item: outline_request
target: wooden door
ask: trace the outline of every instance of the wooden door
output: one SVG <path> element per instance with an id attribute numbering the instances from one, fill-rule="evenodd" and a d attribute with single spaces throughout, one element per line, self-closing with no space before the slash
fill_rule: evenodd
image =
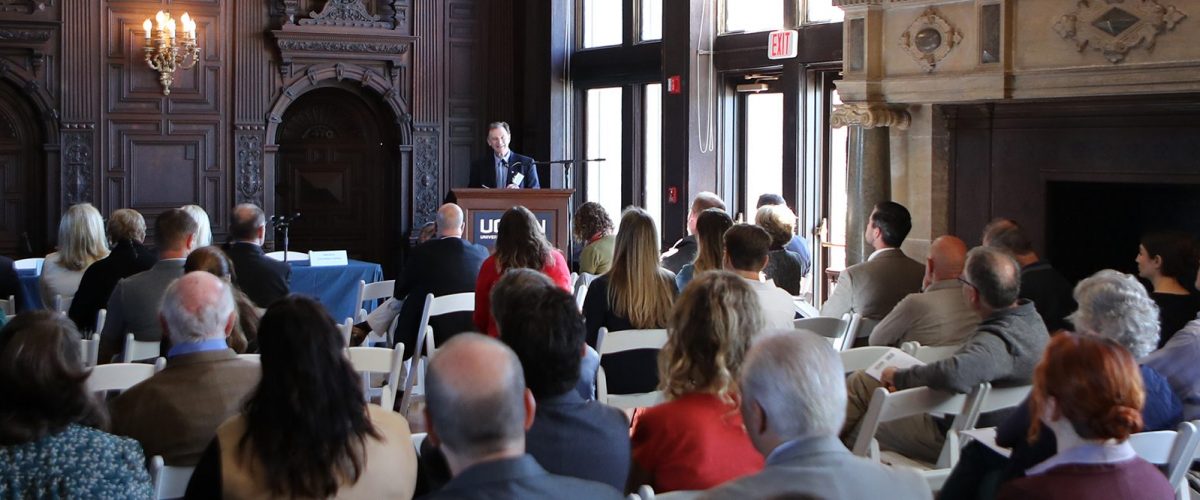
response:
<path id="1" fill-rule="evenodd" d="M 38 166 L 41 160 L 37 148 L 38 141 L 33 112 L 20 96 L 4 86 L 0 84 L 0 254 L 12 257 L 29 256 L 31 240 L 30 231 L 35 228 L 33 220 L 44 206 L 38 182 L 41 170 Z"/>

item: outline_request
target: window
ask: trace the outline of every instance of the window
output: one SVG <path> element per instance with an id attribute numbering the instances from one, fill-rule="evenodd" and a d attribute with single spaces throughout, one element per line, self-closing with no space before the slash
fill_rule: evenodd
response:
<path id="1" fill-rule="evenodd" d="M 829 128 L 829 166 L 826 195 L 828 200 L 829 214 L 827 220 L 827 236 L 824 244 L 828 249 L 828 258 L 824 267 L 838 270 L 846 268 L 846 227 L 848 198 L 847 193 L 848 164 L 847 160 L 848 128 Z M 833 90 L 830 98 L 831 108 L 842 104 L 837 91 Z"/>
<path id="2" fill-rule="evenodd" d="M 611 0 L 583 0 L 583 47 L 586 48 L 621 45 L 623 41 L 623 2 Z"/>
<path id="3" fill-rule="evenodd" d="M 784 105 L 782 93 L 758 93 L 747 95 L 745 100 L 746 106 L 744 141 L 744 176 L 741 211 L 746 222 L 753 222 L 758 197 L 765 193 L 781 194 L 783 171 L 783 113 Z"/>
<path id="4" fill-rule="evenodd" d="M 658 40 L 662 38 L 662 29 L 663 19 L 662 14 L 663 4 L 663 0 L 641 0 L 641 33 L 640 40 Z"/>
<path id="5" fill-rule="evenodd" d="M 644 157 L 643 166 L 645 199 L 643 206 L 653 219 L 661 235 L 662 199 L 663 194 L 662 177 L 662 84 L 649 84 L 644 87 L 645 100 L 644 114 Z"/>
<path id="6" fill-rule="evenodd" d="M 586 158 L 605 158 L 606 162 L 586 164 L 586 200 L 600 203 L 617 223 L 622 209 L 622 183 L 623 179 L 622 150 L 622 87 L 588 89 L 586 96 Z"/>
<path id="7" fill-rule="evenodd" d="M 843 21 L 844 13 L 840 8 L 833 6 L 832 0 L 807 0 L 806 22 L 811 23 L 838 22 Z"/>
<path id="8" fill-rule="evenodd" d="M 724 32 L 752 32 L 771 31 L 785 26 L 784 0 L 725 0 L 724 5 L 725 14 L 724 27 Z"/>

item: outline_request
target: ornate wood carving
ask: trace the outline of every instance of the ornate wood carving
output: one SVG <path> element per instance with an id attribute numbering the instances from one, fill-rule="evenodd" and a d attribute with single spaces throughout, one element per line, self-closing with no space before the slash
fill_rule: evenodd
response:
<path id="1" fill-rule="evenodd" d="M 62 197 L 65 206 L 92 201 L 93 157 L 93 132 L 83 130 L 64 133 Z"/>
<path id="2" fill-rule="evenodd" d="M 305 25 L 361 27 L 372 28 L 392 28 L 391 23 L 379 21 L 379 16 L 371 15 L 361 0 L 328 0 L 320 13 L 314 12 L 309 13 L 310 18 L 300 20 L 298 24 Z"/>
<path id="3" fill-rule="evenodd" d="M 439 157 L 440 134 L 437 125 L 418 125 L 414 132 L 414 162 L 413 187 L 414 227 L 421 225 L 433 219 L 438 207 L 439 199 L 438 193 Z"/>
<path id="4" fill-rule="evenodd" d="M 263 127 L 256 130 L 250 130 L 238 131 L 235 135 L 237 143 L 236 148 L 236 198 L 238 203 L 252 203 L 265 207 L 263 184 L 264 175 L 263 168 Z"/>

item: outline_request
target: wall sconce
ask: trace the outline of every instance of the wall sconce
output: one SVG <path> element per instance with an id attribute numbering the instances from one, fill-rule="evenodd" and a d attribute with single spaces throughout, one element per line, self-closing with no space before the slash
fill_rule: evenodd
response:
<path id="1" fill-rule="evenodd" d="M 159 11 L 155 16 L 153 24 L 151 19 L 146 19 L 143 24 L 145 35 L 145 60 L 149 67 L 159 72 L 164 95 L 169 95 L 174 73 L 177 69 L 188 69 L 194 66 L 199 58 L 200 50 L 196 42 L 196 24 L 185 11 L 180 20 L 182 27 L 182 38 L 176 38 L 177 22 L 167 12 Z"/>

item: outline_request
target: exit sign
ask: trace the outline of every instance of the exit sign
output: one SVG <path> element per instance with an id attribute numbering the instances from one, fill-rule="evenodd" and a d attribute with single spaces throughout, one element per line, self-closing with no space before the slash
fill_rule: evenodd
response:
<path id="1" fill-rule="evenodd" d="M 781 30 L 769 33 L 768 54 L 768 58 L 772 60 L 794 58 L 797 54 L 797 48 L 798 32 L 794 30 Z"/>

